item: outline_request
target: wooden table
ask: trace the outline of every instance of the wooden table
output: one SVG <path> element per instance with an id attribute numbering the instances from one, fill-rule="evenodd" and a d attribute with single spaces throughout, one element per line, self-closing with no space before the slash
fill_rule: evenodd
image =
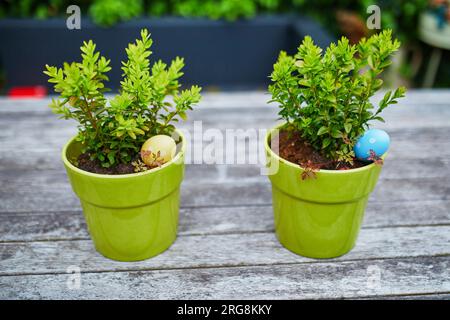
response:
<path id="1" fill-rule="evenodd" d="M 386 124 L 377 125 L 391 133 L 392 145 L 377 187 L 371 197 L 357 245 L 349 254 L 336 259 L 316 260 L 300 257 L 283 248 L 276 240 L 273 230 L 270 184 L 255 165 L 188 165 L 182 190 L 179 237 L 167 252 L 143 262 L 124 263 L 108 260 L 95 251 L 86 229 L 79 203 L 72 191 L 60 159 L 60 151 L 63 145 L 76 131 L 73 123 L 57 119 L 47 108 L 47 100 L 32 101 L 0 99 L 0 297 L 9 299 L 74 298 L 190 299 L 237 298 L 301 299 L 306 298 L 450 298 L 450 90 L 429 91 L 410 91 L 405 99 L 385 112 Z M 193 113 L 184 128 L 191 128 L 194 121 L 202 120 L 203 129 L 214 128 L 267 128 L 275 124 L 277 107 L 265 105 L 270 96 L 261 92 L 207 93 L 202 103 Z M 70 267 L 80 268 L 80 289 L 68 285 Z"/>

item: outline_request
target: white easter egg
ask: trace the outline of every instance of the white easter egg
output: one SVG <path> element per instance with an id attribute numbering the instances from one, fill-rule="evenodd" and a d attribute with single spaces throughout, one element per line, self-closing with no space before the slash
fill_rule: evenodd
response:
<path id="1" fill-rule="evenodd" d="M 160 162 L 165 163 L 171 160 L 175 156 L 176 152 L 176 144 L 173 138 L 169 136 L 165 135 L 155 135 L 147 140 L 142 146 L 141 151 L 141 156 L 142 160 L 146 165 L 153 166 L 156 159 Z"/>

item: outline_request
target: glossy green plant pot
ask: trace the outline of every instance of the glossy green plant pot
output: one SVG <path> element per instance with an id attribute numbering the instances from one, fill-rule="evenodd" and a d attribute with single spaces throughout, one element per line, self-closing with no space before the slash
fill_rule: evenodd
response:
<path id="1" fill-rule="evenodd" d="M 316 173 L 316 178 L 302 180 L 301 175 L 304 170 L 300 166 L 280 158 L 270 147 L 271 136 L 280 128 L 276 127 L 267 133 L 265 140 L 265 148 L 269 169 L 269 176 L 272 186 L 272 195 L 276 235 L 282 245 L 294 253 L 307 257 L 316 258 L 331 258 L 343 255 L 348 252 L 354 247 L 362 222 L 367 201 L 377 182 L 382 167 L 372 164 L 360 168 L 342 171 L 336 170 L 321 170 Z"/>
<path id="2" fill-rule="evenodd" d="M 144 172 L 134 174 L 114 175 L 95 174 L 81 170 L 72 164 L 81 152 L 81 145 L 73 138 L 66 144 L 62 152 L 62 158 L 73 190 L 79 198 L 91 237 L 98 252 L 111 259 L 122 261 L 137 261 L 146 259 L 159 254 L 169 248 L 176 238 L 178 222 L 180 186 L 184 173 L 185 140 L 181 133 L 177 132 L 182 139 L 175 158 L 160 167 Z"/>

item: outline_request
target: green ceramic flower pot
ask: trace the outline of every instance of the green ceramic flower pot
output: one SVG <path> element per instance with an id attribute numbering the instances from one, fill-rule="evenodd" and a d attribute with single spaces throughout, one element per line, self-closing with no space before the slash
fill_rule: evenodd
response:
<path id="1" fill-rule="evenodd" d="M 304 170 L 300 166 L 280 158 L 269 146 L 272 134 L 280 127 L 276 127 L 269 131 L 265 139 L 265 148 L 268 164 L 273 170 L 269 175 L 272 186 L 272 195 L 276 235 L 282 245 L 294 253 L 307 257 L 316 258 L 331 258 L 343 255 L 348 252 L 354 247 L 361 225 L 367 201 L 377 182 L 382 167 L 372 164 L 360 168 L 342 171 L 328 170 L 321 170 L 316 173 L 316 179 L 301 180 L 301 175 Z"/>
<path id="2" fill-rule="evenodd" d="M 81 170 L 72 164 L 73 159 L 77 159 L 80 153 L 81 145 L 73 138 L 66 144 L 62 152 L 62 158 L 73 190 L 79 198 L 91 237 L 98 252 L 111 259 L 122 261 L 137 261 L 146 259 L 159 254 L 169 248 L 176 238 L 178 222 L 179 204 L 179 191 L 184 173 L 185 140 L 181 133 L 177 132 L 181 138 L 177 154 L 174 159 L 158 168 L 135 174 L 111 175 L 95 174 Z"/>

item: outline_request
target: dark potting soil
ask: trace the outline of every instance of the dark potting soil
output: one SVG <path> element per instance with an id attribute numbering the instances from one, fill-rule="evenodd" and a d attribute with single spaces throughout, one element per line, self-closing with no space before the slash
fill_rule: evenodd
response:
<path id="1" fill-rule="evenodd" d="M 355 160 L 353 164 L 340 161 L 334 161 L 330 160 L 316 150 L 306 141 L 302 138 L 300 133 L 286 130 L 280 130 L 279 135 L 279 151 L 278 155 L 282 158 L 292 163 L 300 165 L 300 166 L 317 170 L 321 169 L 330 170 L 347 170 L 362 167 L 373 162 L 366 162 Z M 276 143 L 276 139 L 271 140 L 271 146 Z"/>
<path id="2" fill-rule="evenodd" d="M 103 167 L 98 160 L 91 160 L 89 154 L 81 154 L 78 158 L 78 163 L 77 167 L 82 170 L 87 171 L 93 173 L 102 174 L 115 175 L 135 173 L 135 167 L 131 163 L 127 164 L 120 164 L 107 168 Z M 132 162 L 139 159 L 139 156 L 136 156 Z M 151 168 L 147 166 L 148 169 L 152 169 Z"/>

